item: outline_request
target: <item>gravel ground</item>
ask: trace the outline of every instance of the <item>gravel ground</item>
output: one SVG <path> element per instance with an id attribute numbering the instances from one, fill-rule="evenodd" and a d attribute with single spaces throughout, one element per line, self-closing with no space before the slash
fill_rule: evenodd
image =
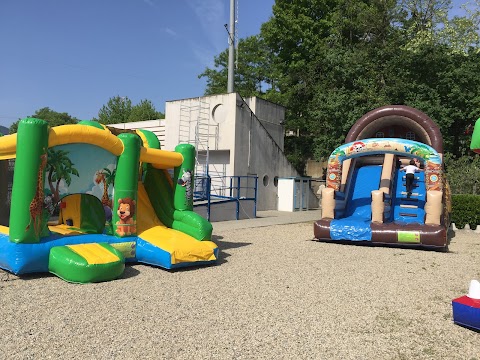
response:
<path id="1" fill-rule="evenodd" d="M 480 359 L 480 334 L 453 324 L 451 300 L 467 293 L 470 280 L 480 278 L 480 234 L 466 230 L 454 232 L 449 253 L 394 248 L 355 246 L 312 241 L 313 228 L 310 222 L 230 231 L 217 234 L 214 239 L 222 251 L 218 265 L 177 271 L 168 271 L 144 265 L 128 265 L 122 279 L 105 283 L 81 285 L 70 284 L 48 274 L 20 278 L 0 271 L 0 359 L 315 359 Z"/>

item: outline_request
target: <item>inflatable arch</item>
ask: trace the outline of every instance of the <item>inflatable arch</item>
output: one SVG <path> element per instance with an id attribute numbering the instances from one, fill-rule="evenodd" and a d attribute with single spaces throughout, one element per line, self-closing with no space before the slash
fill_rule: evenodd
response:
<path id="1" fill-rule="evenodd" d="M 395 138 L 373 138 L 371 139 L 365 139 L 352 142 L 342 145 L 333 151 L 329 158 L 327 170 L 327 187 L 339 190 L 342 176 L 342 164 L 344 160 L 370 155 L 391 154 L 422 159 L 425 166 L 425 171 L 426 187 L 427 191 L 436 190 L 442 190 L 442 185 L 441 178 L 442 168 L 441 157 L 435 149 L 425 144 L 410 140 Z"/>
<path id="2" fill-rule="evenodd" d="M 443 154 L 443 139 L 440 130 L 432 119 L 422 112 L 414 108 L 403 105 L 388 105 L 371 111 L 366 114 L 357 121 L 347 134 L 345 142 L 347 143 L 362 139 L 375 137 L 376 132 L 383 127 L 398 125 L 406 126 L 415 132 L 419 136 L 418 141 L 425 144 L 429 145 L 436 150 L 439 154 Z"/>

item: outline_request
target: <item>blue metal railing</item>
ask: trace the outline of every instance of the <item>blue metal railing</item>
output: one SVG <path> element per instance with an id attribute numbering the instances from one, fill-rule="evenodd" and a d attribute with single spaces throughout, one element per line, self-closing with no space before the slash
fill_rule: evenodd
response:
<path id="1" fill-rule="evenodd" d="M 206 201 L 207 209 L 207 219 L 210 220 L 210 210 L 212 202 L 216 200 L 228 200 L 236 202 L 236 218 L 238 221 L 240 214 L 241 200 L 252 200 L 254 203 L 254 214 L 256 217 L 258 182 L 258 176 L 214 176 L 198 174 L 195 177 L 194 200 L 195 203 Z"/>

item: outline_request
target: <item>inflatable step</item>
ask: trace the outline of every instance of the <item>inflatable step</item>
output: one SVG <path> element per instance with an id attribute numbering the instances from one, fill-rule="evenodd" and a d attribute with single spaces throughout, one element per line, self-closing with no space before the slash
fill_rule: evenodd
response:
<path id="1" fill-rule="evenodd" d="M 87 283 L 107 281 L 115 279 L 121 276 L 125 267 L 125 259 L 121 252 L 106 243 L 91 243 L 87 244 L 81 244 L 60 246 L 54 247 L 50 250 L 49 259 L 49 271 L 59 277 L 67 281 L 75 283 Z"/>
<path id="2" fill-rule="evenodd" d="M 402 197 L 399 199 L 405 202 L 417 202 L 419 201 L 418 198 L 409 197 L 411 198 L 409 198 L 405 196 L 406 197 Z"/>
<path id="3" fill-rule="evenodd" d="M 413 192 L 411 195 L 412 196 L 417 197 L 421 194 Z M 402 190 L 401 195 L 407 195 L 409 194 L 405 191 L 403 191 Z"/>
<path id="4" fill-rule="evenodd" d="M 419 216 L 415 213 L 410 213 L 402 212 L 404 213 L 399 213 L 400 216 L 407 217 L 415 217 Z"/>

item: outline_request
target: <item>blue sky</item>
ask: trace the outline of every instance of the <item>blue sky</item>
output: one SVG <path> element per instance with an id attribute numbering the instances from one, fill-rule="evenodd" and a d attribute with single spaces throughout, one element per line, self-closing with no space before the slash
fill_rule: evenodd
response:
<path id="1" fill-rule="evenodd" d="M 224 24 L 229 23 L 230 0 L 0 0 L 0 125 L 9 126 L 12 122 L 33 114 L 42 107 L 50 107 L 53 111 L 66 112 L 81 120 L 97 117 L 99 109 L 113 96 L 127 96 L 135 105 L 143 99 L 151 100 L 157 110 L 164 112 L 165 101 L 202 96 L 205 89 L 206 81 L 197 77 L 207 66 L 213 67 L 213 58 L 228 47 L 228 36 Z M 238 36 L 242 38 L 259 33 L 261 24 L 270 19 L 273 0 L 238 0 Z"/>
<path id="2" fill-rule="evenodd" d="M 8 126 L 20 118 L 32 115 L 42 107 L 50 107 L 53 111 L 66 112 L 82 121 L 97 116 L 100 109 L 112 96 L 127 96 L 135 105 L 143 99 L 151 100 L 157 110 L 164 112 L 165 101 L 201 96 L 204 92 L 206 81 L 197 77 L 207 66 L 212 67 L 215 56 L 228 47 L 228 36 L 223 24 L 229 23 L 229 0 L 0 0 L 0 125 Z M 259 33 L 261 24 L 270 19 L 273 0 L 238 0 L 238 34 L 241 39 Z M 453 0 L 457 4 L 465 1 Z"/>

